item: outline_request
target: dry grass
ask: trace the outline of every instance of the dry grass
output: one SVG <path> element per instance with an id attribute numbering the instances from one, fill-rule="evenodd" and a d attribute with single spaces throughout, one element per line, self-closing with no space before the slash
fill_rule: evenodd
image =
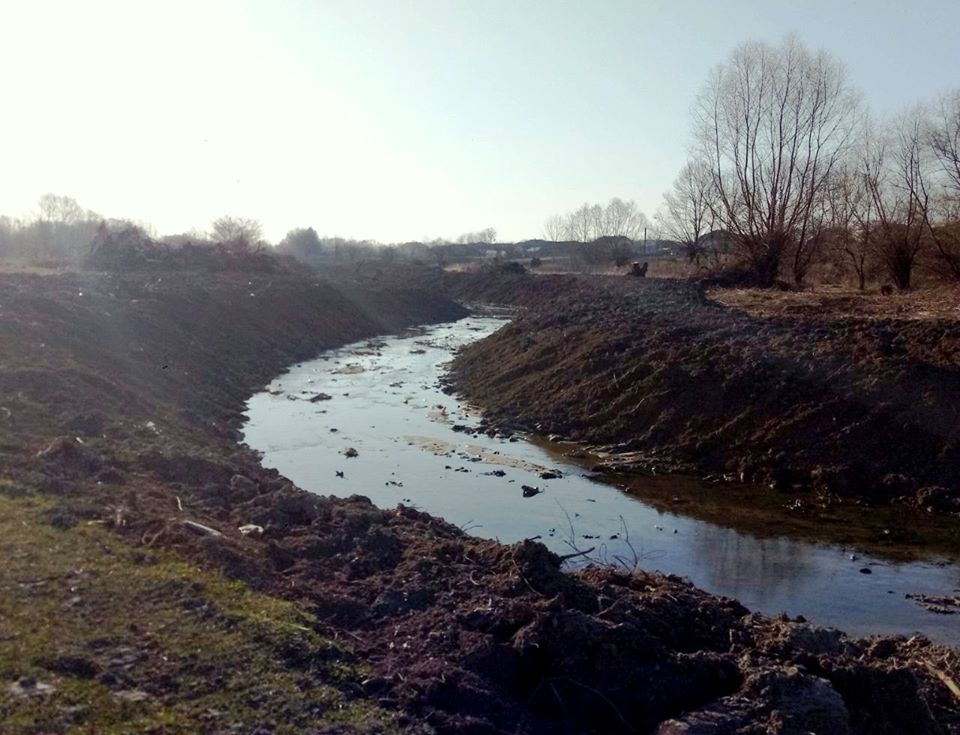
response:
<path id="1" fill-rule="evenodd" d="M 756 289 L 712 289 L 709 294 L 714 301 L 760 318 L 791 316 L 819 319 L 843 317 L 865 317 L 922 320 L 942 319 L 955 320 L 960 318 L 960 288 L 940 286 L 903 293 L 884 295 L 877 291 L 860 292 L 849 287 L 821 285 L 798 293 Z"/>

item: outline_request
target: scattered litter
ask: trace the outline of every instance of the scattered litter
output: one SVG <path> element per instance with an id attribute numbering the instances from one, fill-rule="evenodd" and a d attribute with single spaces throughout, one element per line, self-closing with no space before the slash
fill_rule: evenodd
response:
<path id="1" fill-rule="evenodd" d="M 184 520 L 182 523 L 185 528 L 190 531 L 199 535 L 217 537 L 223 536 L 221 532 L 215 529 L 191 520 Z"/>
<path id="2" fill-rule="evenodd" d="M 8 689 L 14 696 L 25 697 L 35 697 L 47 695 L 55 691 L 55 686 L 41 682 L 31 676 L 26 676 L 21 678 L 17 681 L 9 685 Z"/>
<path id="3" fill-rule="evenodd" d="M 113 692 L 113 696 L 116 698 L 126 702 L 141 702 L 150 698 L 150 695 L 145 691 L 137 689 L 132 689 Z"/>

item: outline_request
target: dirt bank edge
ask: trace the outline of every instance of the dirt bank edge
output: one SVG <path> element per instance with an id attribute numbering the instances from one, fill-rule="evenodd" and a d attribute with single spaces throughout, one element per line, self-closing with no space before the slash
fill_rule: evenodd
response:
<path id="1" fill-rule="evenodd" d="M 900 503 L 935 512 L 960 513 L 960 429 L 953 396 L 960 395 L 960 325 L 959 321 L 837 316 L 759 318 L 712 302 L 698 285 L 684 282 L 571 277 L 547 283 L 530 280 L 524 313 L 508 327 L 462 351 L 453 364 L 450 385 L 483 408 L 489 427 L 522 428 L 579 441 L 608 456 L 603 465 L 610 470 L 648 469 L 693 471 L 720 480 L 816 492 L 814 503 L 833 498 Z"/>

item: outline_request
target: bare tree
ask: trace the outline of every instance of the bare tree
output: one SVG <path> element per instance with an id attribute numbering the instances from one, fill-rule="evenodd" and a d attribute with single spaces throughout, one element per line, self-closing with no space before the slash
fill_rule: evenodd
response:
<path id="1" fill-rule="evenodd" d="M 590 205 L 585 202 L 582 206 L 568 215 L 567 222 L 569 232 L 571 239 L 582 243 L 586 243 L 593 239 L 594 227 L 594 214 Z"/>
<path id="2" fill-rule="evenodd" d="M 556 242 L 564 241 L 568 239 L 567 227 L 563 217 L 559 215 L 553 215 L 546 220 L 544 227 L 544 236 L 546 240 Z"/>
<path id="3" fill-rule="evenodd" d="M 826 52 L 811 53 L 794 37 L 788 37 L 777 47 L 752 41 L 737 48 L 727 62 L 714 69 L 697 103 L 695 115 L 696 140 L 702 157 L 710 163 L 720 218 L 761 285 L 770 285 L 777 279 L 784 257 L 793 252 L 796 280 L 803 281 L 805 251 L 815 243 L 816 205 L 830 174 L 850 144 L 859 102 L 848 83 L 843 66 Z"/>
<path id="4" fill-rule="evenodd" d="M 604 208 L 599 204 L 590 205 L 588 215 L 589 228 L 586 241 L 590 241 L 595 240 L 603 235 L 604 215 Z"/>
<path id="5" fill-rule="evenodd" d="M 464 244 L 479 243 L 492 244 L 496 242 L 497 238 L 497 233 L 494 228 L 490 227 L 476 232 L 468 232 L 461 235 L 456 239 L 456 243 Z"/>
<path id="6" fill-rule="evenodd" d="M 277 246 L 277 250 L 303 260 L 317 259 L 322 256 L 323 248 L 317 232 L 311 227 L 297 228 L 289 231 Z"/>
<path id="7" fill-rule="evenodd" d="M 245 246 L 260 242 L 262 233 L 262 226 L 258 220 L 239 217 L 223 216 L 214 220 L 211 226 L 211 239 L 223 243 L 232 243 Z"/>
<path id="8" fill-rule="evenodd" d="M 85 213 L 82 207 L 72 197 L 47 193 L 40 197 L 38 204 L 38 221 L 62 225 L 72 225 L 85 219 Z M 94 214 L 90 219 L 96 218 Z"/>
<path id="9" fill-rule="evenodd" d="M 930 122 L 929 140 L 935 156 L 946 177 L 946 184 L 956 195 L 960 196 L 960 89 L 941 97 Z"/>
<path id="10" fill-rule="evenodd" d="M 717 204 L 714 187 L 714 181 L 709 164 L 699 160 L 687 162 L 681 170 L 670 191 L 664 195 L 664 205 L 657 218 L 659 224 L 665 237 L 679 242 L 690 262 L 699 265 L 704 252 L 703 238 L 714 229 Z"/>
<path id="11" fill-rule="evenodd" d="M 856 278 L 859 290 L 865 291 L 871 257 L 875 250 L 874 234 L 875 206 L 864 177 L 858 169 L 856 159 L 836 168 L 827 185 L 824 204 L 825 224 L 825 240 L 837 262 L 852 269 Z"/>
<path id="12" fill-rule="evenodd" d="M 599 232 L 595 233 L 595 237 L 607 236 L 622 237 L 632 240 L 637 240 L 648 223 L 647 218 L 639 208 L 634 201 L 625 201 L 616 197 L 609 201 L 603 212 Z"/>
<path id="13" fill-rule="evenodd" d="M 931 207 L 928 211 L 928 227 L 932 240 L 936 247 L 942 274 L 956 281 L 960 281 L 960 89 L 940 98 L 929 121 L 928 144 L 937 165 L 937 177 L 933 186 Z"/>
<path id="14" fill-rule="evenodd" d="M 929 159 L 924 142 L 925 122 L 921 110 L 915 110 L 890 123 L 881 135 L 868 134 L 861 160 L 863 181 L 871 198 L 876 215 L 876 236 L 874 240 L 879 259 L 891 279 L 900 290 L 910 289 L 915 262 L 926 241 L 929 228 Z"/>

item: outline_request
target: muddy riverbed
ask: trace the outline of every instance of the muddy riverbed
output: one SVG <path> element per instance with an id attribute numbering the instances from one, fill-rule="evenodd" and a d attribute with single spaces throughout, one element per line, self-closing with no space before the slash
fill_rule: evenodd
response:
<path id="1" fill-rule="evenodd" d="M 440 389 L 439 381 L 454 350 L 500 328 L 503 317 L 475 316 L 457 322 L 348 346 L 295 366 L 248 401 L 244 440 L 263 454 L 263 465 L 277 469 L 303 488 L 336 496 L 365 495 L 382 508 L 405 504 L 442 517 L 475 535 L 510 543 L 534 537 L 561 555 L 590 552 L 570 559 L 570 566 L 591 560 L 657 570 L 686 577 L 710 592 L 734 597 L 756 611 L 772 615 L 784 612 L 860 635 L 921 633 L 946 644 L 960 645 L 960 617 L 958 607 L 934 603 L 936 613 L 918 603 L 917 597 L 956 599 L 960 596 L 960 562 L 932 552 L 909 562 L 852 546 L 753 530 L 715 517 L 706 521 L 643 499 L 645 484 L 656 499 L 675 499 L 681 509 L 688 498 L 717 491 L 689 478 L 631 478 L 632 495 L 590 477 L 585 468 L 522 436 L 491 437 L 470 431 L 479 417 Z"/>

